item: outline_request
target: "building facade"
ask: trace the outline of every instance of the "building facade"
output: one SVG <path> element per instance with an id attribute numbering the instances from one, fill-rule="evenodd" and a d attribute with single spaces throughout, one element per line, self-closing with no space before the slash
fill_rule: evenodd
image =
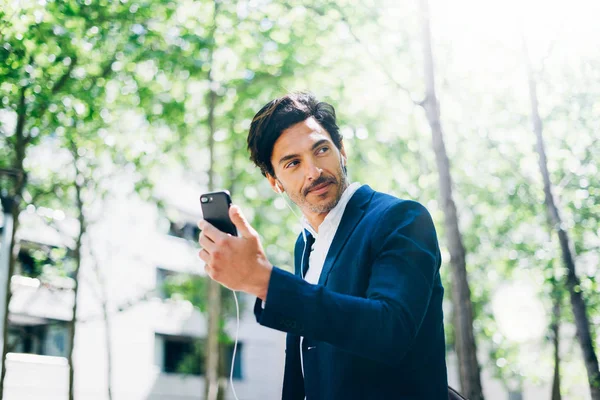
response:
<path id="1" fill-rule="evenodd" d="M 200 278 L 204 274 L 202 262 L 197 256 L 198 248 L 190 238 L 197 234 L 194 228 L 199 216 L 175 210 L 169 219 L 154 206 L 134 199 L 116 197 L 107 203 L 108 213 L 90 228 L 88 257 L 80 269 L 76 334 L 74 348 L 75 399 L 107 400 L 109 380 L 113 399 L 141 400 L 148 399 L 159 400 L 204 399 L 203 358 L 193 349 L 206 338 L 207 324 L 205 316 L 187 300 L 166 294 L 165 283 L 170 279 Z M 51 270 L 59 267 L 51 255 L 73 245 L 66 238 L 78 231 L 75 222 L 59 214 L 49 230 L 46 218 L 55 211 L 31 208 L 22 214 L 18 239 L 20 248 L 17 271 L 11 282 L 12 296 L 9 315 L 9 347 L 5 399 L 65 399 L 68 391 L 69 324 L 73 305 L 73 280 L 68 276 L 52 276 Z M 234 366 L 234 387 L 240 399 L 277 399 L 281 392 L 284 352 L 284 334 L 259 326 L 252 313 L 253 299 L 238 292 L 241 308 L 238 344 Z M 236 335 L 236 316 L 229 316 L 225 329 L 230 339 Z M 224 369 L 229 370 L 233 347 L 224 346 Z M 185 358 L 188 367 L 184 374 L 179 366 Z M 229 384 L 225 399 L 234 398 Z M 224 289 L 222 296 L 233 296 L 231 291 Z M 102 305 L 105 301 L 108 323 Z M 109 378 L 109 353 L 111 369 Z"/>

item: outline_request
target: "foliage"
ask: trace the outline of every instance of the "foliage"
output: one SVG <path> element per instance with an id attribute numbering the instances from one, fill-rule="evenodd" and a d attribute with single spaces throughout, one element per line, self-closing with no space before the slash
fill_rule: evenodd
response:
<path id="1" fill-rule="evenodd" d="M 415 105 L 423 91 L 419 31 L 414 3 L 378 0 L 368 2 L 218 1 L 219 13 L 214 27 L 212 2 L 150 0 L 120 1 L 21 1 L 18 5 L 2 0 L 0 12 L 0 168 L 18 168 L 19 153 L 25 145 L 23 168 L 28 177 L 23 203 L 63 210 L 69 216 L 75 216 L 74 181 L 84 182 L 86 209 L 93 224 L 97 202 L 115 190 L 114 179 L 126 174 L 127 190 L 164 208 L 169 205 L 153 191 L 164 170 L 181 170 L 185 179 L 203 188 L 208 184 L 208 113 L 206 97 L 216 92 L 215 129 L 215 187 L 228 189 L 261 236 L 268 258 L 277 266 L 292 270 L 291 252 L 300 224 L 284 203 L 289 200 L 274 194 L 258 170 L 247 160 L 246 136 L 252 116 L 267 101 L 290 90 L 310 90 L 335 105 L 349 158 L 348 167 L 352 179 L 398 196 L 420 200 L 432 213 L 441 239 L 444 233 L 430 134 L 422 111 Z M 553 295 L 561 295 L 564 272 L 560 265 L 558 246 L 547 230 L 542 188 L 529 125 L 525 72 L 512 24 L 497 31 L 482 29 L 483 24 L 494 26 L 493 15 L 472 4 L 473 20 L 439 1 L 432 3 L 436 64 L 445 134 L 465 247 L 476 320 L 474 330 L 487 355 L 485 366 L 508 386 L 519 386 L 521 380 L 548 380 L 549 364 L 533 368 L 523 361 L 524 347 L 541 342 L 545 353 L 552 351 L 545 335 L 522 342 L 510 338 L 500 325 L 491 303 L 501 288 L 529 279 L 547 315 L 551 314 Z M 592 321 L 599 320 L 600 177 L 600 151 L 597 128 L 600 117 L 599 58 L 574 45 L 573 34 L 536 42 L 536 68 L 551 176 L 566 226 L 573 239 L 583 291 Z M 206 277 L 179 277 L 168 280 L 165 290 L 171 297 L 184 297 L 204 313 Z M 444 263 L 442 274 L 445 287 L 449 288 L 448 255 L 442 240 Z M 231 296 L 224 296 L 224 316 L 231 317 L 234 310 Z M 450 22 L 461 19 L 480 34 L 472 35 Z M 446 321 L 448 348 L 452 350 L 452 326 Z M 1 177 L 3 191 L 12 191 L 11 181 Z M 47 261 L 36 256 L 36 273 Z M 563 311 L 562 323 L 571 323 L 572 315 Z"/>

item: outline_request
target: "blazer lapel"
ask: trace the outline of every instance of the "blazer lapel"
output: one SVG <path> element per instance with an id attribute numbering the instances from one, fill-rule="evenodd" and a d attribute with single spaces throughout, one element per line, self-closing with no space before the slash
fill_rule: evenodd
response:
<path id="1" fill-rule="evenodd" d="M 306 246 L 301 233 L 297 240 L 294 252 L 294 268 L 295 266 L 294 272 L 296 276 L 303 277 L 306 273 L 307 268 L 308 270 L 308 265 L 311 247 L 315 240 L 311 233 L 307 230 L 305 230 L 305 233 L 307 241 Z"/>
<path id="2" fill-rule="evenodd" d="M 309 268 L 309 263 L 311 251 L 313 245 L 315 241 L 314 237 L 308 232 L 307 231 L 306 236 L 307 241 L 306 243 L 303 250 L 303 254 L 302 275 L 300 275 L 304 278 Z"/>
<path id="3" fill-rule="evenodd" d="M 331 245 L 327 254 L 321 274 L 318 283 L 320 285 L 326 285 L 328 277 L 342 249 L 358 223 L 362 218 L 364 214 L 364 209 L 375 192 L 367 185 L 364 185 L 356 191 L 348 203 L 345 210 Z"/>

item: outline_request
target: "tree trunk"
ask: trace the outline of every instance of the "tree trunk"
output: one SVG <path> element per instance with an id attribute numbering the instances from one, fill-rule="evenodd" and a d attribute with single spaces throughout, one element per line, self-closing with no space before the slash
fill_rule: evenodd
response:
<path id="1" fill-rule="evenodd" d="M 582 352 L 587 373 L 591 396 L 593 400 L 600 400 L 600 373 L 598 361 L 594 348 L 586 306 L 582 293 L 579 280 L 576 274 L 574 257 L 569 236 L 565 229 L 557 206 L 554 197 L 548 169 L 543 136 L 543 128 L 538 106 L 537 89 L 525 40 L 523 37 L 523 46 L 527 72 L 533 130 L 537 138 L 536 147 L 540 171 L 543 179 L 546 210 L 550 227 L 557 233 L 561 249 L 563 262 L 567 270 L 566 285 L 569 294 L 576 327 L 576 332 Z"/>
<path id="2" fill-rule="evenodd" d="M 112 351 L 111 330 L 111 326 L 107 306 L 106 297 L 102 304 L 103 314 L 103 318 L 105 329 L 105 338 L 107 357 L 107 392 L 108 400 L 112 400 Z"/>
<path id="3" fill-rule="evenodd" d="M 20 93 L 19 103 L 17 111 L 17 122 L 15 132 L 15 159 L 13 167 L 17 172 L 13 201 L 12 213 L 13 225 L 9 250 L 9 261 L 7 277 L 5 304 L 3 327 L 3 340 L 0 377 L 0 400 L 3 399 L 6 373 L 6 355 L 8 352 L 8 335 L 9 313 L 9 307 L 11 296 L 11 279 L 14 271 L 16 260 L 15 250 L 17 247 L 15 241 L 16 234 L 19 224 L 18 218 L 21 210 L 21 197 L 25 186 L 26 178 L 23 162 L 24 163 L 27 140 L 25 136 L 26 106 L 25 99 L 26 91 L 26 87 L 22 87 Z"/>
<path id="4" fill-rule="evenodd" d="M 231 151 L 230 155 L 230 159 L 228 169 L 228 179 L 229 183 L 228 188 L 232 199 L 237 188 L 236 183 L 236 174 L 237 170 L 236 159 L 237 152 L 240 150 L 240 142 L 233 140 L 230 146 Z M 235 125 L 236 121 L 235 118 L 231 118 L 230 122 L 229 127 L 230 134 L 235 135 Z M 241 142 L 242 143 L 246 142 Z"/>
<path id="5" fill-rule="evenodd" d="M 561 312 L 560 307 L 560 297 L 558 293 L 555 293 L 553 300 L 554 301 L 553 308 L 553 314 L 552 316 L 553 320 L 551 326 L 552 337 L 554 353 L 554 370 L 552 390 L 551 400 L 562 400 L 560 389 L 560 344 L 559 340 L 560 316 Z"/>
<path id="6" fill-rule="evenodd" d="M 75 245 L 74 256 L 75 260 L 74 283 L 74 301 L 72 311 L 72 318 L 70 322 L 70 346 L 68 354 L 69 378 L 69 391 L 68 400 L 74 400 L 74 368 L 73 357 L 75 345 L 75 341 L 77 317 L 77 301 L 79 285 L 79 276 L 82 260 L 82 240 L 86 230 L 86 227 L 82 196 L 82 189 L 84 182 L 79 182 L 80 174 L 77 165 L 78 156 L 77 155 L 77 147 L 73 144 L 72 152 L 73 156 L 73 164 L 76 172 L 75 177 L 76 202 L 78 213 L 78 219 L 80 230 Z"/>
<path id="7" fill-rule="evenodd" d="M 483 395 L 480 377 L 480 369 L 477 359 L 477 350 L 473 330 L 473 314 L 466 268 L 466 253 L 459 228 L 457 212 L 452 193 L 452 182 L 449 162 L 443 138 L 443 132 L 440 117 L 440 108 L 436 95 L 429 12 L 427 0 L 420 0 L 420 13 L 422 28 L 422 41 L 424 61 L 424 75 L 426 90 L 425 100 L 421 104 L 424 109 L 431 129 L 433 147 L 436 158 L 442 207 L 445 217 L 445 226 L 446 238 L 450 255 L 452 283 L 453 314 L 461 389 L 463 395 L 471 400 L 483 400 Z"/>
<path id="8" fill-rule="evenodd" d="M 208 288 L 208 332 L 206 354 L 205 395 L 206 400 L 218 400 L 220 391 L 219 378 L 219 337 L 221 321 L 221 285 L 210 278 Z M 214 147 L 215 121 L 214 115 L 217 98 L 213 70 L 213 59 L 215 47 L 215 34 L 217 26 L 218 4 L 218 0 L 214 0 L 213 24 L 211 34 L 211 46 L 209 56 L 210 69 L 208 75 L 209 86 L 208 103 L 208 123 L 209 133 L 208 140 L 209 154 L 208 187 L 209 191 L 215 190 L 214 185 Z"/>
<path id="9" fill-rule="evenodd" d="M 100 287 L 100 299 L 102 310 L 102 315 L 105 332 L 106 358 L 107 364 L 107 396 L 108 400 L 112 400 L 112 350 L 111 327 L 111 323 L 108 302 L 106 283 L 99 268 L 97 260 L 91 252 L 90 256 L 94 259 L 94 271 Z"/>
<path id="10" fill-rule="evenodd" d="M 220 284 L 210 279 L 209 283 L 208 300 L 209 298 L 208 308 L 208 326 L 206 370 L 206 400 L 217 400 L 219 392 L 219 323 L 221 315 L 221 293 Z"/>

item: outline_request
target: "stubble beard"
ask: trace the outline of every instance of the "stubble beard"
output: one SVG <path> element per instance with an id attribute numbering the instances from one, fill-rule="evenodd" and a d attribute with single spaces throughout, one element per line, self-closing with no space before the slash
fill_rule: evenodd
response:
<path id="1" fill-rule="evenodd" d="M 332 184 L 336 185 L 336 192 L 334 197 L 329 202 L 321 204 L 314 204 L 307 199 L 309 193 L 294 194 L 290 196 L 291 200 L 302 209 L 308 209 L 310 212 L 320 214 L 330 212 L 338 203 L 343 193 L 348 186 L 348 181 L 347 176 L 341 168 L 337 172 L 337 176 L 334 178 L 336 182 L 332 182 Z M 319 181 L 318 179 L 312 187 L 319 185 Z M 324 181 L 329 181 L 326 177 Z"/>

